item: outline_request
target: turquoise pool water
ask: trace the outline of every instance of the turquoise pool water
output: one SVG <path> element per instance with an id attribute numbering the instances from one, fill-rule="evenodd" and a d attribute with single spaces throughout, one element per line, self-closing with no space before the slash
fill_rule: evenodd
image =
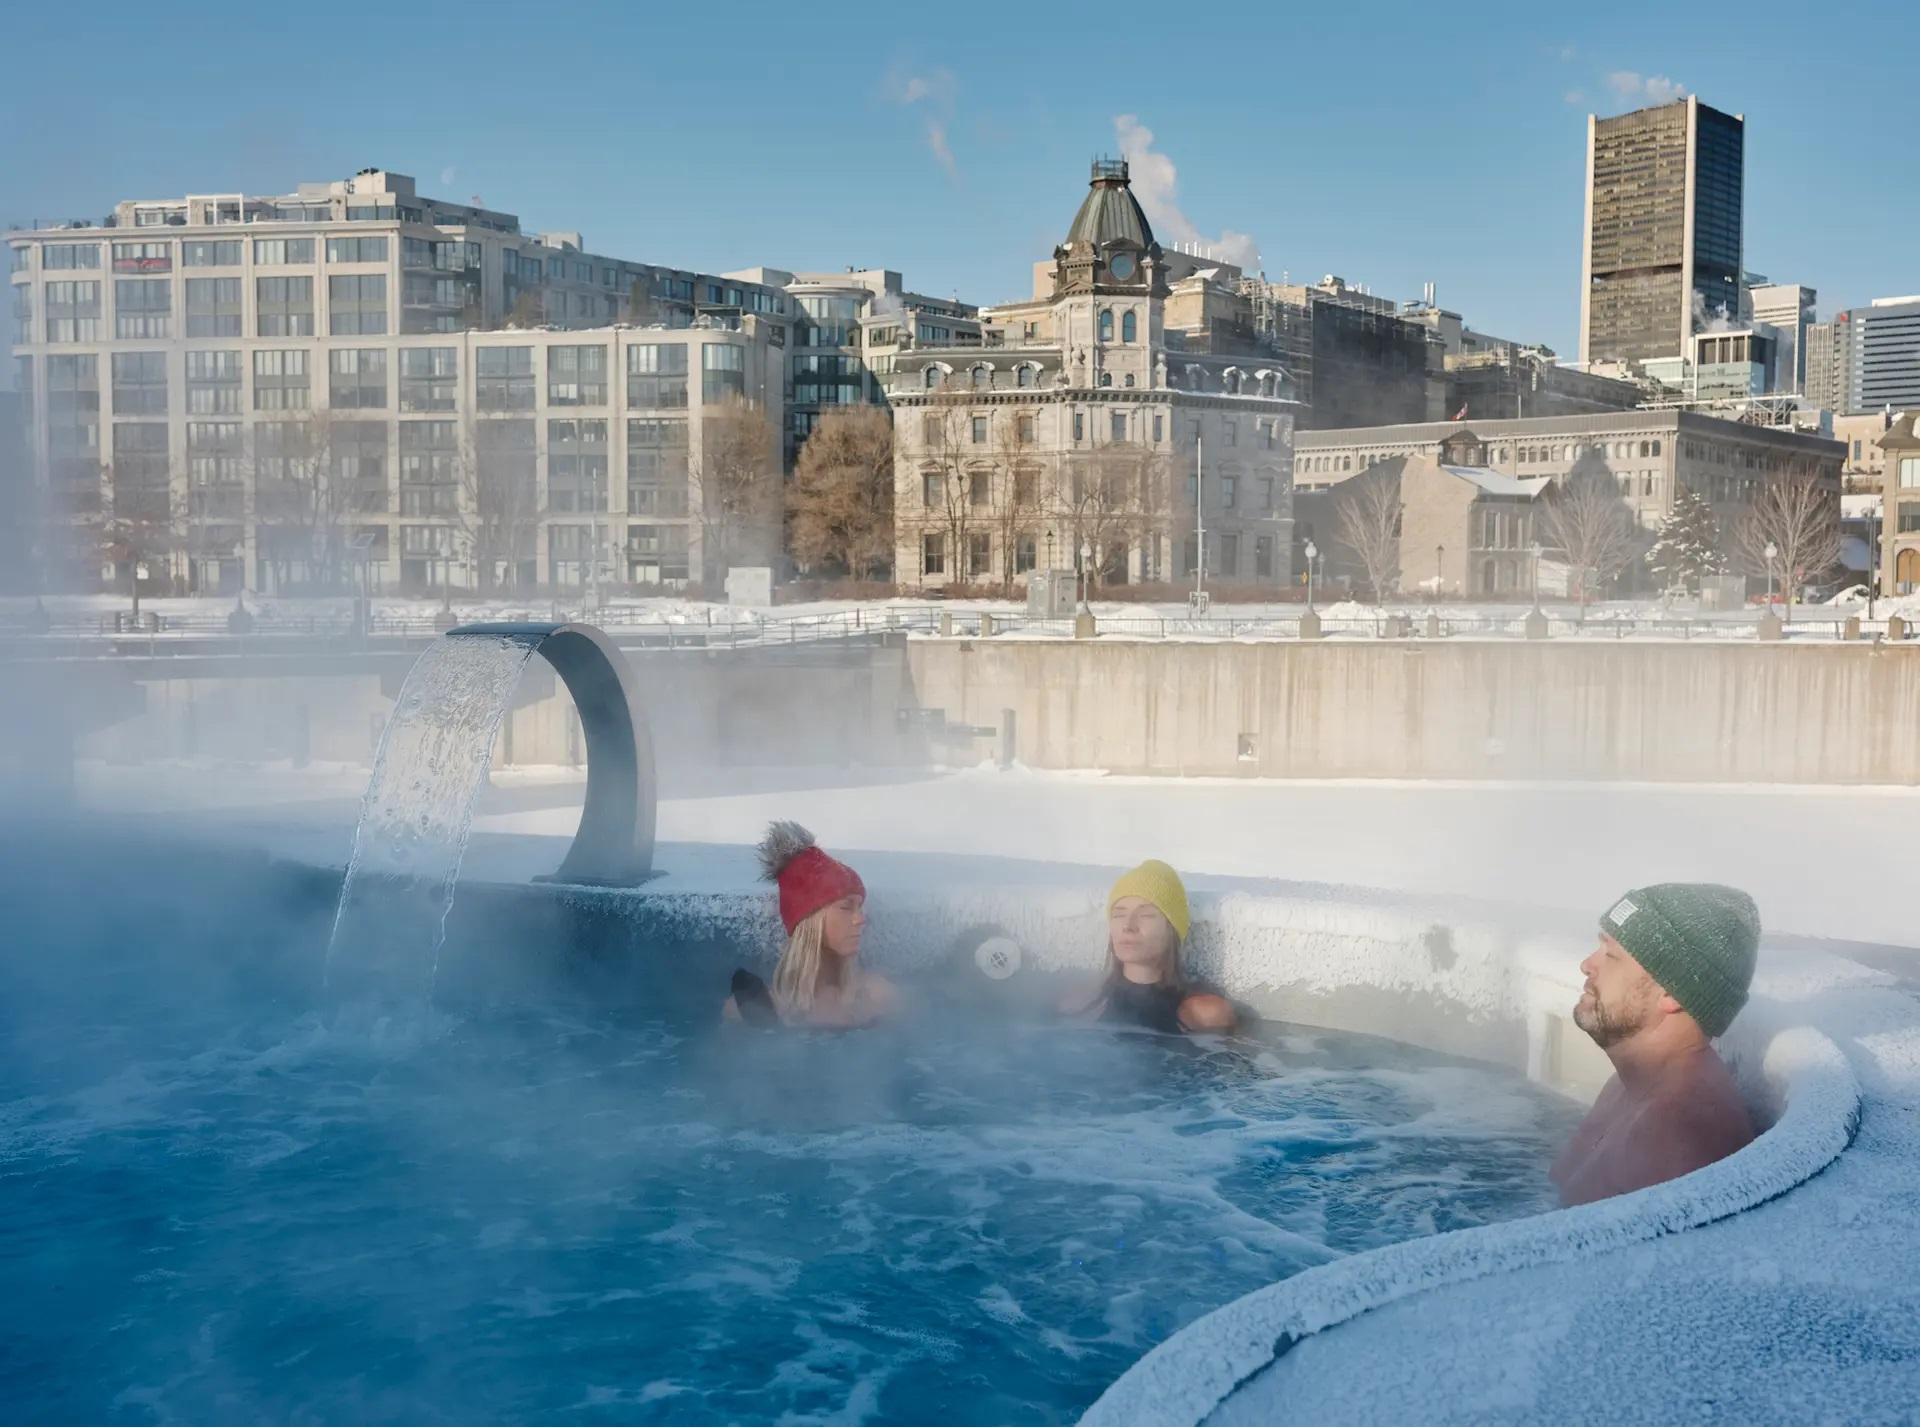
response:
<path id="1" fill-rule="evenodd" d="M 0 877 L 0 921 L 15 930 L 0 971 L 0 1242 L 11 1286 L 0 1306 L 0 1364 L 13 1421 L 168 1422 L 1070 1422 L 1130 1361 L 1205 1310 L 1332 1255 L 1547 1208 L 1546 1158 L 1571 1112 L 1513 1078 L 1373 1040 L 1277 1028 L 1219 1047 L 948 1011 L 932 986 L 900 1026 L 842 1036 L 723 1034 L 712 1022 L 727 966 L 695 959 L 678 971 L 712 993 L 615 1002 L 551 975 L 538 996 L 474 1001 L 376 1024 L 317 1012 L 314 962 L 326 932 L 324 898 L 296 914 L 269 880 L 122 879 L 107 898 L 91 872 L 13 862 Z"/>

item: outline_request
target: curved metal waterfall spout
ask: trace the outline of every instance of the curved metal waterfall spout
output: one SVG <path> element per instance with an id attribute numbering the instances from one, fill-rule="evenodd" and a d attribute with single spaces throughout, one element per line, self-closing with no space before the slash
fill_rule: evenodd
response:
<path id="1" fill-rule="evenodd" d="M 599 629 L 586 624 L 481 623 L 448 630 L 449 639 L 467 636 L 515 639 L 531 645 L 563 680 L 578 710 L 586 740 L 587 784 L 583 813 L 575 839 L 559 869 L 544 881 L 622 886 L 639 884 L 651 877 L 656 825 L 656 782 L 650 727 L 624 656 Z"/>

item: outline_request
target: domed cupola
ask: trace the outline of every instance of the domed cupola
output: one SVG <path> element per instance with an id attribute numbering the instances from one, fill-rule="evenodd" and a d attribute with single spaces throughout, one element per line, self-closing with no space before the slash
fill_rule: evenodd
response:
<path id="1" fill-rule="evenodd" d="M 1090 187 L 1073 220 L 1065 242 L 1055 250 L 1055 297 L 1070 292 L 1100 290 L 1147 292 L 1164 297 L 1165 289 L 1160 261 L 1161 251 L 1139 202 L 1131 192 L 1128 163 L 1123 159 L 1096 159 L 1092 165 Z"/>

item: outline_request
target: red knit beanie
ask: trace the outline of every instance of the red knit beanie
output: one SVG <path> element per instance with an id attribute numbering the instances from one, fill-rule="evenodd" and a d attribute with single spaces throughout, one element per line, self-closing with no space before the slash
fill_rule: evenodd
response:
<path id="1" fill-rule="evenodd" d="M 793 821 L 773 821 L 758 848 L 763 878 L 778 885 L 780 917 L 788 934 L 815 912 L 849 895 L 865 896 L 865 886 L 856 871 L 819 849 L 809 831 Z"/>

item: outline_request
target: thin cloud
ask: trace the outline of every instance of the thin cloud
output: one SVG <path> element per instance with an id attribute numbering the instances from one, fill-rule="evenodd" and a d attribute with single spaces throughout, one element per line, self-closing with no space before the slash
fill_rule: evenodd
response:
<path id="1" fill-rule="evenodd" d="M 444 188 L 449 187 L 455 183 L 457 176 L 457 168 L 449 164 L 440 171 L 439 178 L 440 185 Z"/>
<path id="2" fill-rule="evenodd" d="M 1154 134 L 1132 114 L 1121 114 L 1113 119 L 1117 145 L 1128 162 L 1132 190 L 1161 240 L 1200 245 L 1213 251 L 1221 259 L 1250 273 L 1260 270 L 1258 246 L 1251 235 L 1227 228 L 1217 236 L 1204 235 L 1183 210 L 1177 198 L 1178 168 L 1169 156 L 1154 149 Z"/>
<path id="3" fill-rule="evenodd" d="M 1620 101 L 1639 106 L 1654 106 L 1667 104 L 1684 97 L 1687 91 L 1684 85 L 1663 75 L 1648 75 L 1629 70 L 1620 70 L 1607 73 L 1606 82 L 1609 89 Z"/>
<path id="4" fill-rule="evenodd" d="M 1577 107 L 1586 105 L 1586 95 L 1584 91 L 1579 89 L 1570 89 L 1563 94 L 1563 101 L 1568 105 Z"/>
<path id="5" fill-rule="evenodd" d="M 1570 62 L 1577 57 L 1577 50 L 1575 46 L 1568 44 L 1560 47 L 1558 54 L 1561 61 Z"/>
<path id="6" fill-rule="evenodd" d="M 886 79 L 882 94 L 889 103 L 917 112 L 922 122 L 928 148 L 950 179 L 959 179 L 958 164 L 950 144 L 950 132 L 957 104 L 957 82 L 951 72 L 943 68 L 936 68 L 923 73 L 912 73 L 896 68 Z"/>

